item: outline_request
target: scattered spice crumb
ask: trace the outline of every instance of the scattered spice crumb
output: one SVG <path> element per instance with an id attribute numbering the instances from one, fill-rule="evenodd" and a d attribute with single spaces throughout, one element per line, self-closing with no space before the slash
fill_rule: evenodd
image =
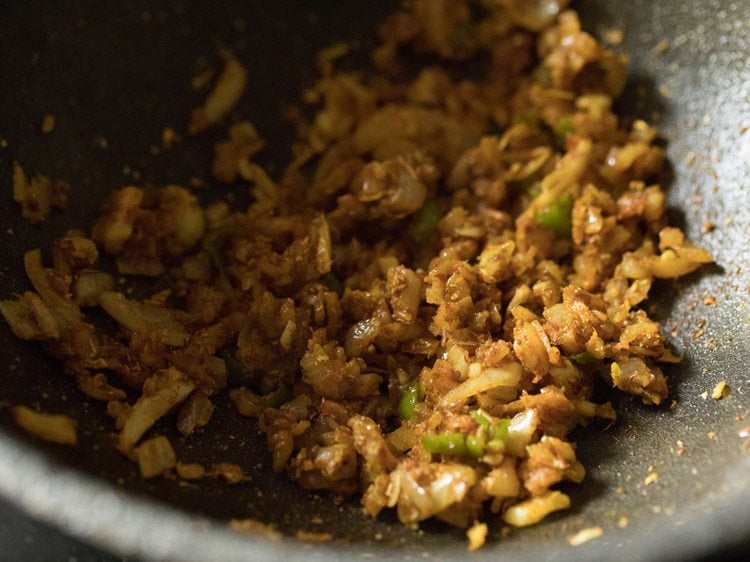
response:
<path id="1" fill-rule="evenodd" d="M 744 439 L 750 437 L 750 425 L 739 430 L 738 433 L 739 437 Z"/>
<path id="2" fill-rule="evenodd" d="M 197 73 L 191 80 L 191 86 L 193 90 L 198 91 L 203 89 L 209 85 L 214 75 L 215 71 L 212 67 L 207 67 Z"/>
<path id="3" fill-rule="evenodd" d="M 676 445 L 677 443 L 677 453 L 679 456 L 683 456 L 685 454 L 686 450 L 684 444 L 681 440 L 677 440 Z"/>
<path id="4" fill-rule="evenodd" d="M 717 383 L 712 391 L 711 396 L 714 400 L 718 400 L 722 399 L 725 395 L 727 390 L 727 386 L 726 381 L 722 380 Z"/>
<path id="5" fill-rule="evenodd" d="M 512 528 L 509 526 L 503 526 L 500 532 L 501 538 L 505 538 L 509 537 L 512 533 Z"/>
<path id="6" fill-rule="evenodd" d="M 619 494 L 625 494 L 625 490 L 623 486 L 619 486 L 614 490 Z"/>
<path id="7" fill-rule="evenodd" d="M 672 87 L 667 84 L 663 84 L 659 85 L 658 90 L 661 96 L 665 98 L 671 98 L 672 94 L 671 88 Z"/>
<path id="8" fill-rule="evenodd" d="M 191 177 L 188 182 L 191 187 L 196 188 L 201 188 L 205 186 L 205 181 L 202 179 L 198 177 Z"/>
<path id="9" fill-rule="evenodd" d="M 706 324 L 706 320 L 701 320 L 699 324 L 697 329 L 693 332 L 692 337 L 694 339 L 698 339 L 704 335 L 705 331 Z"/>
<path id="10" fill-rule="evenodd" d="M 592 540 L 600 537 L 604 534 L 604 530 L 600 526 L 595 526 L 582 529 L 575 534 L 568 537 L 567 541 L 572 546 L 578 546 Z"/>
<path id="11" fill-rule="evenodd" d="M 307 542 L 316 543 L 330 542 L 333 538 L 332 534 L 328 532 L 315 532 L 302 530 L 298 530 L 296 534 L 296 539 Z"/>
<path id="12" fill-rule="evenodd" d="M 705 391 L 699 395 L 705 400 L 708 398 L 708 393 L 709 392 Z"/>
<path id="13" fill-rule="evenodd" d="M 714 431 L 711 431 L 707 432 L 707 437 L 710 439 L 715 440 L 717 437 L 717 433 Z"/>
<path id="14" fill-rule="evenodd" d="M 488 527 L 486 523 L 477 522 L 469 528 L 466 533 L 469 543 L 468 547 L 470 551 L 475 551 L 485 544 L 488 531 Z"/>
<path id="15" fill-rule="evenodd" d="M 668 40 L 664 39 L 657 43 L 654 47 L 652 51 L 655 55 L 660 55 L 667 51 L 670 45 Z"/>
<path id="16" fill-rule="evenodd" d="M 162 133 L 162 143 L 167 149 L 171 148 L 174 143 L 182 139 L 171 127 L 165 127 Z"/>
<path id="17" fill-rule="evenodd" d="M 603 34 L 603 38 L 605 42 L 613 46 L 618 46 L 623 42 L 624 38 L 624 31 L 620 28 L 613 28 L 606 30 Z"/>
<path id="18" fill-rule="evenodd" d="M 648 486 L 649 485 L 658 481 L 659 480 L 659 476 L 657 472 L 651 471 L 644 480 L 644 485 Z"/>
<path id="19" fill-rule="evenodd" d="M 177 474 L 180 479 L 189 480 L 202 479 L 205 475 L 205 470 L 202 465 L 195 463 L 184 463 L 178 462 L 175 467 Z"/>
<path id="20" fill-rule="evenodd" d="M 670 410 L 674 410 L 677 406 L 678 405 L 678 401 L 676 400 L 671 400 L 669 407 Z"/>
<path id="21" fill-rule="evenodd" d="M 224 479 L 227 484 L 236 484 L 246 479 L 246 475 L 240 466 L 230 463 L 219 463 L 212 465 L 212 469 L 211 474 L 215 476 L 219 476 Z"/>
<path id="22" fill-rule="evenodd" d="M 715 297 L 710 295 L 704 297 L 703 303 L 706 305 L 715 305 L 717 301 Z"/>
<path id="23" fill-rule="evenodd" d="M 281 533 L 271 524 L 264 523 L 256 519 L 247 518 L 249 519 L 232 519 L 227 522 L 230 529 L 238 533 L 249 535 L 261 535 L 269 539 L 276 540 L 280 540 L 282 537 Z"/>
<path id="24" fill-rule="evenodd" d="M 704 222 L 702 226 L 701 232 L 705 234 L 705 233 L 709 233 L 713 231 L 715 229 L 715 225 L 712 221 L 708 220 L 708 221 Z"/>
<path id="25" fill-rule="evenodd" d="M 41 132 L 47 134 L 51 133 L 55 130 L 56 121 L 54 115 L 50 114 L 45 114 L 41 121 Z"/>
<path id="26" fill-rule="evenodd" d="M 741 126 L 739 130 L 739 134 L 742 135 L 743 135 L 747 132 L 748 128 L 748 126 Z"/>
<path id="27" fill-rule="evenodd" d="M 621 516 L 618 521 L 617 525 L 619 526 L 617 527 L 623 528 L 627 527 L 629 523 L 629 519 L 625 516 Z"/>
<path id="28" fill-rule="evenodd" d="M 723 221 L 724 225 L 729 225 L 733 223 L 733 217 L 731 216 L 726 216 Z"/>

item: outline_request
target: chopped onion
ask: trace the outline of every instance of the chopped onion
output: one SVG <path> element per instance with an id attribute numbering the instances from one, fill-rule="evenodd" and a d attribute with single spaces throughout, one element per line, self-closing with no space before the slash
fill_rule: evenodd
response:
<path id="1" fill-rule="evenodd" d="M 172 468 L 176 466 L 176 456 L 171 444 L 167 438 L 163 436 L 159 436 L 145 441 L 137 448 L 137 457 L 140 471 L 142 478 L 152 478 L 163 474 Z"/>
<path id="2" fill-rule="evenodd" d="M 532 498 L 514 505 L 507 509 L 503 517 L 504 522 L 517 527 L 523 527 L 535 524 L 542 520 L 549 514 L 555 511 L 570 508 L 570 498 L 564 493 L 557 491 L 550 491 L 541 496 Z"/>
<path id="3" fill-rule="evenodd" d="M 512 387 L 518 384 L 522 374 L 522 368 L 520 364 L 516 363 L 510 363 L 503 367 L 495 367 L 483 369 L 481 373 L 474 377 L 468 379 L 445 394 L 441 401 L 443 406 L 447 406 L 458 403 L 469 398 L 493 388 L 503 386 Z"/>
<path id="4" fill-rule="evenodd" d="M 208 96 L 204 105 L 193 112 L 188 132 L 192 135 L 198 134 L 210 126 L 218 122 L 233 109 L 244 92 L 248 81 L 247 71 L 237 59 L 230 55 L 226 57 L 224 68 L 213 89 Z"/>
<path id="5" fill-rule="evenodd" d="M 189 336 L 188 332 L 178 321 L 173 318 L 168 310 L 157 306 L 128 300 L 121 292 L 103 292 L 100 297 L 100 304 L 103 309 L 120 324 L 135 332 L 147 332 L 157 335 L 160 341 L 165 344 L 175 346 L 184 346 Z"/>
<path id="6" fill-rule="evenodd" d="M 17 424 L 26 431 L 46 441 L 67 445 L 75 445 L 77 441 L 77 437 L 76 428 L 77 422 L 71 418 L 65 415 L 51 414 L 41 413 L 25 406 L 17 406 L 12 408 L 12 413 Z"/>
<path id="7" fill-rule="evenodd" d="M 185 380 L 182 374 L 177 369 L 171 368 L 164 372 L 162 384 L 153 394 L 141 396 L 132 408 L 132 411 L 124 424 L 119 437 L 119 446 L 124 451 L 129 451 L 155 422 L 166 414 L 174 407 L 184 401 L 195 388 L 195 384 L 191 381 Z"/>

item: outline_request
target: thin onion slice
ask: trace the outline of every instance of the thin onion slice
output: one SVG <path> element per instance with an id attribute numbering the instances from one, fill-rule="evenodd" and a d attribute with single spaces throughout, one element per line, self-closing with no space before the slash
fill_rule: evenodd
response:
<path id="1" fill-rule="evenodd" d="M 486 368 L 477 375 L 468 379 L 445 394 L 441 401 L 443 408 L 455 404 L 486 391 L 500 386 L 513 387 L 517 385 L 520 380 L 523 370 L 520 364 L 516 363 L 510 363 L 501 367 Z"/>

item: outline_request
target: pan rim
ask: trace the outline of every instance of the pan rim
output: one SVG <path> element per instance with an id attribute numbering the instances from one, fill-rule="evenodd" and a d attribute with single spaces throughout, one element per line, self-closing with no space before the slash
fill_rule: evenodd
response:
<path id="1" fill-rule="evenodd" d="M 31 517 L 48 524 L 73 537 L 118 555 L 147 560 L 210 560 L 304 561 L 309 562 L 370 557 L 387 560 L 414 558 L 414 551 L 387 545 L 338 544 L 334 543 L 312 545 L 294 539 L 278 541 L 236 534 L 217 521 L 201 515 L 184 511 L 150 498 L 144 498 L 72 468 L 62 466 L 35 447 L 0 428 L 0 494 Z M 645 536 L 640 536 L 635 544 L 628 544 L 636 535 L 638 528 L 624 529 L 628 558 L 632 560 L 697 560 L 740 544 L 748 539 L 748 524 L 750 520 L 750 489 L 745 489 L 708 516 L 697 504 L 681 526 L 666 525 Z M 555 560 L 601 560 L 604 553 L 595 541 L 583 547 L 565 549 L 555 554 Z M 537 560 L 549 557 L 548 545 L 541 545 L 531 551 L 522 551 L 522 559 Z M 502 544 L 494 546 L 470 555 L 478 562 L 502 551 Z M 750 459 L 741 457 L 738 469 L 750 469 Z"/>

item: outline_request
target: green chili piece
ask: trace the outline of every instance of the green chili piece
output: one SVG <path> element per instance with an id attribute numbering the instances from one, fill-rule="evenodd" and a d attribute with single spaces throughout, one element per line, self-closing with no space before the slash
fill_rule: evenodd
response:
<path id="1" fill-rule="evenodd" d="M 282 382 L 276 390 L 266 395 L 264 399 L 269 407 L 274 408 L 278 408 L 292 399 L 292 394 L 290 389 Z"/>
<path id="2" fill-rule="evenodd" d="M 479 412 L 479 410 L 470 410 L 469 414 L 475 422 L 489 432 L 491 424 L 490 420 Z"/>
<path id="3" fill-rule="evenodd" d="M 438 223 L 442 217 L 443 211 L 436 201 L 432 200 L 427 200 L 423 205 L 419 213 L 409 229 L 409 234 L 413 242 L 417 245 L 421 245 L 427 242 L 432 237 L 436 230 Z"/>
<path id="4" fill-rule="evenodd" d="M 423 436 L 422 442 L 425 447 L 430 453 L 457 456 L 467 456 L 467 449 L 464 434 L 456 433 L 434 434 L 428 433 Z"/>
<path id="5" fill-rule="evenodd" d="M 497 424 L 495 424 L 491 427 L 490 434 L 493 440 L 497 440 L 504 441 L 507 439 L 511 419 L 506 418 L 499 419 Z"/>
<path id="6" fill-rule="evenodd" d="M 422 396 L 421 388 L 418 381 L 412 381 L 406 385 L 402 394 L 398 409 L 400 414 L 403 419 L 408 420 L 412 418 L 416 405 L 420 400 Z"/>
<path id="7" fill-rule="evenodd" d="M 574 201 L 572 195 L 565 194 L 545 209 L 534 214 L 534 219 L 543 226 L 553 231 L 559 238 L 568 238 L 571 236 L 572 226 L 571 215 Z"/>
<path id="8" fill-rule="evenodd" d="M 535 111 L 531 109 L 520 111 L 512 116 L 511 122 L 512 124 L 525 123 L 534 126 L 538 125 L 540 120 L 539 115 Z"/>
<path id="9" fill-rule="evenodd" d="M 233 222 L 229 222 L 207 233 L 204 238 L 202 244 L 202 248 L 211 259 L 219 273 L 219 283 L 226 289 L 231 289 L 231 283 L 229 279 L 225 261 L 220 251 L 219 244 L 221 240 L 230 235 L 235 233 L 239 230 L 239 226 Z"/>
<path id="10" fill-rule="evenodd" d="M 340 278 L 332 271 L 329 271 L 321 277 L 321 281 L 332 291 L 336 293 L 339 297 L 343 295 L 344 289 L 344 284 Z"/>
<path id="11" fill-rule="evenodd" d="M 465 438 L 465 444 L 468 455 L 476 459 L 481 458 L 485 453 L 485 448 L 484 440 L 475 435 L 470 435 Z"/>
<path id="12" fill-rule="evenodd" d="M 596 359 L 593 355 L 585 351 L 574 355 L 570 358 L 577 363 L 582 364 L 587 364 L 596 361 Z"/>
<path id="13" fill-rule="evenodd" d="M 556 136 L 563 139 L 574 130 L 574 126 L 573 122 L 571 118 L 566 116 L 561 118 L 555 123 L 553 127 L 553 131 Z"/>
<path id="14" fill-rule="evenodd" d="M 231 351 L 227 349 L 223 349 L 217 353 L 218 357 L 224 360 L 227 371 L 227 377 L 230 383 L 236 386 L 240 386 L 247 383 L 249 377 L 242 364 Z"/>

